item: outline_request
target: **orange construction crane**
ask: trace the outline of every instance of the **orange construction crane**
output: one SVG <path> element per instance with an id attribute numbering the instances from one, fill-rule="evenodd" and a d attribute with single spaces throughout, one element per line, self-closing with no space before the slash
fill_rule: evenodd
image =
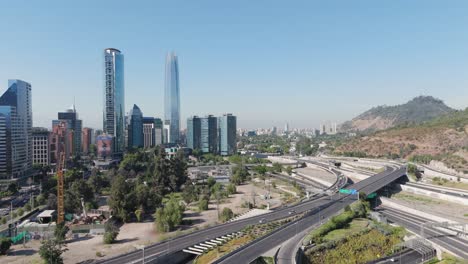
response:
<path id="1" fill-rule="evenodd" d="M 65 161 L 65 154 L 66 153 L 62 152 L 59 155 L 59 160 L 57 164 L 57 201 L 58 211 L 57 220 L 57 224 L 64 222 L 64 214 L 65 216 L 64 207 L 64 179 L 63 172 Z"/>

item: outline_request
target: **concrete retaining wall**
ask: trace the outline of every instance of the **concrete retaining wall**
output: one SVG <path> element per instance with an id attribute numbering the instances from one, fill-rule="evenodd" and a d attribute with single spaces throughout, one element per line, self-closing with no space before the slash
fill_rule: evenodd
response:
<path id="1" fill-rule="evenodd" d="M 426 166 L 421 166 L 424 168 L 424 172 L 423 176 L 429 177 L 432 178 L 434 177 L 438 177 L 452 181 L 457 181 L 457 175 L 452 175 L 440 172 L 432 169 Z M 468 183 L 468 178 L 464 178 L 460 176 L 460 182 L 467 183 Z"/>
<path id="2" fill-rule="evenodd" d="M 460 196 L 460 197 L 455 196 L 436 192 L 418 188 L 406 185 L 399 185 L 400 188 L 404 191 L 405 191 L 416 194 L 423 195 L 443 200 L 451 202 L 458 203 L 464 205 L 468 205 L 468 197 L 466 198 Z"/>

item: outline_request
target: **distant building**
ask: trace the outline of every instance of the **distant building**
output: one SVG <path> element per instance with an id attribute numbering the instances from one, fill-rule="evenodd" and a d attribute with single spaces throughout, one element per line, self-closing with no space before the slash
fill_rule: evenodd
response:
<path id="1" fill-rule="evenodd" d="M 111 160 L 113 156 L 113 151 L 112 147 L 114 146 L 113 140 L 113 136 L 104 134 L 97 136 L 96 140 L 97 154 L 99 160 Z"/>
<path id="2" fill-rule="evenodd" d="M 201 150 L 201 121 L 199 117 L 198 116 L 194 116 L 187 119 L 187 147 L 192 149 L 194 150 L 196 149 Z"/>
<path id="3" fill-rule="evenodd" d="M 49 134 L 50 132 L 45 128 L 37 127 L 33 127 L 32 129 L 33 147 L 33 164 L 45 165 L 49 165 L 50 163 L 49 150 Z"/>
<path id="4" fill-rule="evenodd" d="M 217 119 L 216 117 L 212 115 L 208 115 L 208 116 L 201 118 L 201 151 L 204 153 L 214 153 L 214 154 L 218 153 L 218 130 Z"/>
<path id="5" fill-rule="evenodd" d="M 154 146 L 155 146 L 155 119 L 152 117 L 143 117 L 143 147 L 146 148 L 150 148 Z"/>
<path id="6" fill-rule="evenodd" d="M 179 81 L 179 77 L 178 58 L 175 53 L 172 52 L 167 54 L 166 60 L 165 77 L 165 90 L 164 107 L 165 111 L 164 116 L 165 125 L 168 125 L 167 132 L 168 132 L 167 143 L 180 143 L 180 98 Z"/>
<path id="7" fill-rule="evenodd" d="M 164 143 L 163 123 L 161 119 L 159 118 L 155 118 L 154 120 L 155 138 L 155 147 Z"/>
<path id="8" fill-rule="evenodd" d="M 143 129 L 143 115 L 139 107 L 135 104 L 134 105 L 129 115 L 128 134 L 128 147 L 131 148 L 137 148 L 142 147 L 144 146 Z"/>
<path id="9" fill-rule="evenodd" d="M 108 48 L 104 50 L 104 81 L 105 85 L 104 87 L 105 101 L 103 112 L 103 132 L 114 137 L 113 144 L 113 153 L 118 156 L 122 156 L 125 148 L 125 116 L 124 118 L 125 112 L 124 79 L 124 56 L 119 49 Z"/>
<path id="10" fill-rule="evenodd" d="M 59 156 L 63 151 L 66 160 L 70 158 L 73 152 L 73 130 L 68 128 L 69 123 L 65 121 L 60 121 L 54 124 L 51 132 L 49 135 L 49 143 L 50 159 L 50 163 L 54 165 L 59 161 Z"/>
<path id="11" fill-rule="evenodd" d="M 8 80 L 8 89 L 0 97 L 0 179 L 13 179 L 23 177 L 28 175 L 32 168 L 33 160 L 32 118 L 31 86 L 29 83 L 19 80 Z"/>
<path id="12" fill-rule="evenodd" d="M 273 126 L 271 132 L 272 135 L 277 135 L 277 127 L 275 126 Z"/>
<path id="13" fill-rule="evenodd" d="M 284 132 L 287 134 L 289 131 L 289 125 L 290 124 L 286 123 L 284 128 Z"/>
<path id="14" fill-rule="evenodd" d="M 254 130 L 250 131 L 247 131 L 247 135 L 248 137 L 252 137 L 257 135 L 256 131 L 252 131 Z"/>
<path id="15" fill-rule="evenodd" d="M 231 114 L 226 114 L 218 118 L 219 136 L 219 151 L 221 155 L 231 155 L 235 154 L 237 150 L 236 146 L 236 141 L 237 121 L 236 117 Z"/>
<path id="16" fill-rule="evenodd" d="M 86 127 L 82 129 L 82 152 L 85 154 L 89 154 L 89 148 L 92 143 L 94 135 L 93 134 L 93 129 L 91 128 Z"/>
<path id="17" fill-rule="evenodd" d="M 82 125 L 82 121 L 78 119 L 78 115 L 77 113 L 74 105 L 71 106 L 71 107 L 64 112 L 59 112 L 58 115 L 58 120 L 53 120 L 52 122 L 52 126 L 56 126 L 55 125 L 60 123 L 61 122 L 66 122 L 67 124 L 67 129 L 71 130 L 71 132 L 73 135 L 73 139 L 71 148 L 72 150 L 72 154 L 76 156 L 81 154 L 81 149 L 82 145 L 81 141 Z"/>
<path id="18" fill-rule="evenodd" d="M 163 143 L 165 144 L 172 143 L 170 138 L 171 136 L 171 128 L 170 121 L 166 120 L 164 121 L 163 130 Z"/>

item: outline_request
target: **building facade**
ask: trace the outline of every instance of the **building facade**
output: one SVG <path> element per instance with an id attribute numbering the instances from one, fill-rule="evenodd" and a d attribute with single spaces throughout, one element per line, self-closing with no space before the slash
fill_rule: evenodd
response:
<path id="1" fill-rule="evenodd" d="M 138 148 L 143 147 L 144 143 L 143 132 L 143 115 L 139 107 L 135 104 L 134 105 L 132 109 L 129 114 L 128 129 L 128 148 Z"/>
<path id="2" fill-rule="evenodd" d="M 32 168 L 33 160 L 32 119 L 32 109 L 31 86 L 29 83 L 19 80 L 9 80 L 7 89 L 0 98 L 0 179 L 14 179 L 28 175 Z"/>
<path id="3" fill-rule="evenodd" d="M 32 129 L 33 147 L 33 164 L 44 165 L 49 165 L 50 163 L 49 150 L 49 134 L 50 132 L 45 128 L 37 127 L 33 127 Z"/>
<path id="4" fill-rule="evenodd" d="M 165 113 L 164 121 L 169 127 L 167 131 L 168 132 L 167 143 L 180 143 L 180 101 L 179 78 L 178 59 L 175 53 L 171 52 L 172 53 L 167 54 L 166 60 L 165 75 L 165 96 L 164 103 Z"/>
<path id="5" fill-rule="evenodd" d="M 98 160 L 111 160 L 113 157 L 113 151 L 112 147 L 116 144 L 113 143 L 113 137 L 110 135 L 102 134 L 98 136 L 97 135 L 96 140 L 97 154 Z"/>
<path id="6" fill-rule="evenodd" d="M 159 118 L 155 118 L 154 120 L 155 138 L 155 147 L 164 143 L 163 123 L 161 119 Z"/>
<path id="7" fill-rule="evenodd" d="M 198 116 L 194 116 L 187 119 L 187 147 L 190 148 L 194 150 L 196 149 L 201 150 L 201 121 L 199 117 Z"/>
<path id="8" fill-rule="evenodd" d="M 113 136 L 113 153 L 118 156 L 122 156 L 125 148 L 125 137 L 124 132 L 125 128 L 124 117 L 125 119 L 124 82 L 124 55 L 119 50 L 112 48 L 104 49 L 104 67 L 105 71 L 104 80 L 105 85 L 104 88 L 104 96 L 103 125 L 103 132 L 109 135 Z"/>
<path id="9" fill-rule="evenodd" d="M 67 122 L 67 129 L 71 130 L 70 133 L 72 133 L 73 137 L 71 148 L 71 155 L 77 156 L 81 154 L 82 150 L 82 121 L 78 119 L 78 113 L 77 113 L 74 105 L 68 109 L 64 112 L 58 112 L 58 120 L 52 120 L 52 126 L 53 126 L 62 122 Z"/>
<path id="10" fill-rule="evenodd" d="M 204 153 L 214 153 L 214 154 L 218 153 L 218 130 L 217 119 L 216 117 L 212 115 L 208 115 L 208 116 L 201 118 L 200 119 L 200 125 L 201 129 L 200 133 L 201 141 L 200 139 L 201 151 Z"/>
<path id="11" fill-rule="evenodd" d="M 60 157 L 60 153 L 64 153 L 66 161 L 73 155 L 74 135 L 74 131 L 68 127 L 70 122 L 64 121 L 59 121 L 53 125 L 52 131 L 49 135 L 49 154 L 50 152 L 49 160 L 52 165 L 56 165 Z"/>
<path id="12" fill-rule="evenodd" d="M 237 132 L 236 134 L 237 128 L 237 121 L 236 117 L 231 114 L 226 114 L 218 118 L 219 136 L 219 153 L 222 155 L 232 155 L 236 153 L 237 149 Z"/>
<path id="13" fill-rule="evenodd" d="M 90 128 L 86 127 L 82 129 L 82 152 L 87 155 L 90 151 L 90 145 L 93 144 L 93 133 L 94 133 L 92 128 Z"/>
<path id="14" fill-rule="evenodd" d="M 155 125 L 154 118 L 152 117 L 143 117 L 143 147 L 146 148 L 150 148 L 154 146 L 155 146 Z"/>

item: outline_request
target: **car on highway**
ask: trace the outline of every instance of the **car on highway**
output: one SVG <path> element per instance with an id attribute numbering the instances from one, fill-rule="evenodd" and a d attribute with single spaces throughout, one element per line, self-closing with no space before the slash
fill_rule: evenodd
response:
<path id="1" fill-rule="evenodd" d="M 297 212 L 294 210 L 292 210 L 287 213 L 290 215 L 294 214 Z"/>
<path id="2" fill-rule="evenodd" d="M 263 218 L 259 220 L 259 223 L 262 224 L 267 222 L 268 221 L 264 218 Z"/>

